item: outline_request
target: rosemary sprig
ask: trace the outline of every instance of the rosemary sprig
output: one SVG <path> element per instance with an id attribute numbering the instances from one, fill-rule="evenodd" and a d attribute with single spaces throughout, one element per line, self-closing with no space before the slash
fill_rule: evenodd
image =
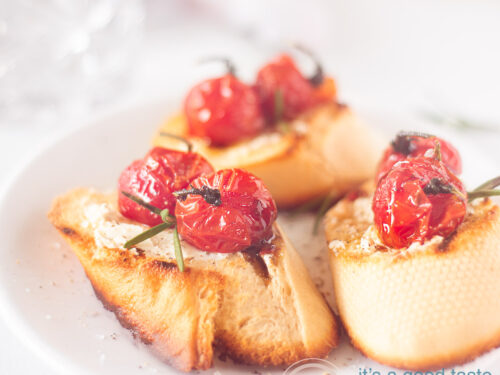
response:
<path id="1" fill-rule="evenodd" d="M 481 123 L 467 119 L 461 116 L 450 115 L 439 111 L 425 110 L 418 112 L 422 118 L 428 121 L 438 125 L 442 125 L 451 127 L 461 131 L 479 130 L 484 131 L 499 131 L 496 127 L 487 124 Z"/>
<path id="2" fill-rule="evenodd" d="M 284 114 L 284 99 L 282 90 L 279 89 L 274 92 L 274 119 L 275 123 L 279 123 L 282 119 Z"/>
<path id="3" fill-rule="evenodd" d="M 500 186 L 500 176 L 499 176 L 487 181 L 476 188 L 472 191 L 476 191 L 483 190 L 492 189 L 498 186 Z"/>
<path id="4" fill-rule="evenodd" d="M 170 214 L 168 209 L 160 209 L 127 192 L 121 191 L 122 194 L 136 203 L 156 214 L 160 216 L 163 222 L 143 232 L 129 240 L 123 246 L 128 249 L 156 235 L 166 229 L 174 227 L 173 235 L 174 237 L 174 245 L 175 255 L 177 262 L 177 266 L 182 273 L 185 270 L 183 258 L 182 249 L 176 223 L 175 217 Z"/>
<path id="5" fill-rule="evenodd" d="M 322 219 L 330 207 L 331 207 L 335 200 L 336 195 L 332 192 L 329 193 L 329 194 L 325 196 L 317 212 L 314 223 L 313 228 L 313 234 L 317 234 L 319 227 L 320 224 Z"/>
<path id="6" fill-rule="evenodd" d="M 324 196 L 320 196 L 322 197 L 315 198 L 305 202 L 302 204 L 294 208 L 289 211 L 292 215 L 298 214 L 315 209 L 318 209 L 321 205 L 325 198 Z"/>
<path id="7" fill-rule="evenodd" d="M 476 190 L 467 194 L 468 200 L 470 202 L 475 199 L 480 198 L 494 196 L 500 196 L 500 189 L 493 189 L 489 190 Z"/>
<path id="8" fill-rule="evenodd" d="M 316 215 L 314 221 L 312 233 L 317 234 L 321 220 L 328 210 L 334 203 L 337 197 L 337 195 L 332 192 L 332 193 L 312 199 L 293 209 L 288 212 L 292 215 L 296 215 L 308 211 L 315 211 Z"/>
<path id="9" fill-rule="evenodd" d="M 283 119 L 285 106 L 284 99 L 282 91 L 279 89 L 274 92 L 274 122 L 279 130 L 283 133 L 289 133 L 291 129 L 290 123 Z"/>
<path id="10" fill-rule="evenodd" d="M 496 196 L 500 196 L 500 189 L 494 189 L 500 185 L 500 175 L 494 178 L 485 182 L 472 191 L 467 193 L 468 201 L 470 202 L 475 199 L 485 197 Z"/>
<path id="11" fill-rule="evenodd" d="M 124 244 L 124 247 L 128 249 L 156 235 L 166 229 L 172 226 L 172 224 L 167 223 L 163 223 L 159 224 L 143 232 L 129 240 Z"/>
<path id="12" fill-rule="evenodd" d="M 121 190 L 121 194 L 130 199 L 141 206 L 156 214 L 161 215 L 162 210 L 146 202 L 138 197 L 135 196 L 127 192 Z"/>
<path id="13" fill-rule="evenodd" d="M 173 235 L 174 245 L 176 261 L 177 261 L 177 265 L 180 271 L 180 272 L 184 272 L 184 261 L 183 256 L 182 249 L 178 232 L 177 225 L 174 226 Z"/>

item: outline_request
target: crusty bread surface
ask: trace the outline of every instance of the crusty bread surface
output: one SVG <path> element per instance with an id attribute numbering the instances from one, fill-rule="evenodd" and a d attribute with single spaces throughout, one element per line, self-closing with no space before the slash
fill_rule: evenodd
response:
<path id="1" fill-rule="evenodd" d="M 240 168 L 245 169 L 262 179 L 271 192 L 278 206 L 282 208 L 289 208 L 332 192 L 339 196 L 373 175 L 383 146 L 379 138 L 369 127 L 365 126 L 347 106 L 335 103 L 329 103 L 314 108 L 288 124 L 286 131 L 279 128 L 266 132 L 254 138 L 226 147 L 211 147 L 204 139 L 190 138 L 195 150 L 207 158 L 216 169 L 231 168 Z M 162 125 L 153 139 L 153 145 L 179 149 L 185 149 L 185 145 L 177 140 L 160 135 L 164 132 L 187 137 L 187 126 L 184 114 L 177 114 Z"/>
<path id="2" fill-rule="evenodd" d="M 97 295 L 106 307 L 115 313 L 122 325 L 133 330 L 163 359 L 181 370 L 208 369 L 212 364 L 214 346 L 235 360 L 247 364 L 270 365 L 286 365 L 306 357 L 325 357 L 338 342 L 339 333 L 334 316 L 312 282 L 300 258 L 278 226 L 274 226 L 275 236 L 271 249 L 230 254 L 212 254 L 199 251 L 183 243 L 186 271 L 181 273 L 177 268 L 171 244 L 171 234 L 168 230 L 130 250 L 120 248 L 126 238 L 147 228 L 120 215 L 116 208 L 116 194 L 102 194 L 90 189 L 78 189 L 56 199 L 48 215 L 51 222 L 71 246 L 81 263 Z"/>
<path id="3" fill-rule="evenodd" d="M 436 369 L 468 362 L 483 353 L 500 345 L 500 209 L 488 199 L 473 205 L 457 232 L 445 240 L 437 236 L 423 244 L 415 243 L 406 249 L 391 249 L 381 243 L 373 226 L 373 215 L 371 211 L 371 190 L 361 192 L 361 197 L 355 200 L 344 199 L 329 211 L 325 219 L 325 226 L 337 305 L 341 319 L 354 345 L 367 356 L 379 362 L 401 368 L 415 370 Z"/>

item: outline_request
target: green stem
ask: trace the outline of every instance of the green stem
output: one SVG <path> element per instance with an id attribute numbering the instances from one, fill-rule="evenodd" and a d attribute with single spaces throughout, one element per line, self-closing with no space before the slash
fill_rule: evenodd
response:
<path id="1" fill-rule="evenodd" d="M 487 190 L 492 189 L 500 185 L 500 176 L 499 176 L 487 181 L 476 188 L 472 191 Z"/>
<path id="2" fill-rule="evenodd" d="M 308 201 L 297 207 L 290 210 L 290 213 L 294 215 L 315 209 L 318 209 L 324 200 L 326 196 L 322 196 Z"/>
<path id="3" fill-rule="evenodd" d="M 171 225 L 175 224 L 175 217 L 171 215 L 170 214 L 168 209 L 165 209 L 160 212 L 160 215 L 164 223 L 171 224 Z"/>
<path id="4" fill-rule="evenodd" d="M 490 131 L 495 132 L 499 130 L 497 128 L 489 124 L 480 123 L 475 121 L 471 121 L 460 116 L 450 115 L 444 113 L 439 111 L 434 111 L 425 110 L 419 111 L 420 116 L 428 121 L 432 122 L 439 125 L 443 125 L 453 127 L 459 130 L 475 130 Z"/>
<path id="5" fill-rule="evenodd" d="M 131 194 L 127 192 L 121 191 L 121 195 L 122 194 L 136 203 L 156 214 L 161 216 L 163 222 L 174 225 L 172 221 L 176 222 L 175 221 L 175 217 L 171 215 L 170 214 L 168 209 L 160 209 L 146 202 L 140 198 Z"/>
<path id="6" fill-rule="evenodd" d="M 213 57 L 208 57 L 200 60 L 199 63 L 202 64 L 209 62 L 217 62 L 217 61 L 221 62 L 225 65 L 227 73 L 228 74 L 234 76 L 236 76 L 236 70 L 235 66 L 230 59 L 223 57 L 211 56 Z"/>
<path id="7" fill-rule="evenodd" d="M 284 111 L 284 100 L 282 91 L 279 89 L 275 91 L 274 96 L 274 119 L 275 123 L 279 123 L 283 117 Z"/>
<path id="8" fill-rule="evenodd" d="M 435 158 L 439 161 L 442 161 L 441 144 L 439 140 L 435 140 L 435 144 L 434 153 Z"/>
<path id="9" fill-rule="evenodd" d="M 177 265 L 180 271 L 180 272 L 184 272 L 184 263 L 182 249 L 178 232 L 177 226 L 175 226 L 174 229 L 173 233 L 174 239 L 173 237 L 174 242 L 175 256 L 177 261 Z"/>
<path id="10" fill-rule="evenodd" d="M 324 75 L 323 68 L 317 57 L 313 53 L 311 50 L 300 44 L 294 43 L 293 46 L 294 48 L 308 56 L 315 64 L 315 70 L 314 74 L 310 77 L 308 79 L 312 86 L 317 87 L 323 83 L 324 79 Z"/>
<path id="11" fill-rule="evenodd" d="M 317 234 L 321 221 L 324 216 L 334 201 L 335 196 L 333 193 L 329 193 L 324 199 L 317 213 L 314 224 L 313 229 L 313 234 Z"/>
<path id="12" fill-rule="evenodd" d="M 152 212 L 161 216 L 163 223 L 155 226 L 143 232 L 129 240 L 123 246 L 128 249 L 154 236 L 168 228 L 174 227 L 173 236 L 174 234 L 174 243 L 175 255 L 180 272 L 184 272 L 184 264 L 182 250 L 176 223 L 175 218 L 170 214 L 168 209 L 164 209 L 162 210 L 129 193 L 122 191 L 121 193 L 128 198 L 140 205 L 146 208 Z"/>
<path id="13" fill-rule="evenodd" d="M 193 144 L 189 141 L 183 137 L 178 135 L 173 134 L 168 132 L 162 131 L 161 133 L 160 131 L 160 136 L 162 136 L 172 138 L 180 141 L 184 143 L 187 147 L 187 151 L 188 153 L 192 152 L 193 146 Z"/>
<path id="14" fill-rule="evenodd" d="M 497 190 L 475 190 L 471 192 L 468 193 L 468 201 L 470 202 L 475 199 L 480 198 L 494 196 L 500 196 L 500 189 L 495 189 Z"/>
<path id="15" fill-rule="evenodd" d="M 144 241 L 154 236 L 164 230 L 172 226 L 174 224 L 172 223 L 166 223 L 164 222 L 145 231 L 136 236 L 129 240 L 124 244 L 124 247 L 128 249 L 139 243 Z"/>
<path id="16" fill-rule="evenodd" d="M 136 203 L 156 214 L 161 215 L 162 210 L 148 203 L 136 196 L 124 191 L 121 191 L 121 195 L 122 194 Z"/>

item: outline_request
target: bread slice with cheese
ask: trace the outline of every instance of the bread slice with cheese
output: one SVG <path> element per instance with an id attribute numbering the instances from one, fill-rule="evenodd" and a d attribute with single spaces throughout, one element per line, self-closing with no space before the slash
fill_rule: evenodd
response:
<path id="1" fill-rule="evenodd" d="M 252 138 L 227 147 L 211 147 L 205 140 L 197 138 L 189 138 L 194 145 L 194 150 L 204 156 L 216 169 L 233 168 L 245 169 L 262 179 L 271 192 L 278 206 L 282 208 L 289 208 L 333 192 L 339 196 L 374 175 L 377 162 L 381 153 L 383 145 L 371 129 L 364 125 L 347 106 L 332 102 L 315 107 L 284 126 L 279 126 Z M 181 142 L 161 135 L 162 132 L 188 137 L 186 120 L 183 114 L 179 114 L 169 119 L 158 131 L 153 140 L 153 145 L 185 150 L 185 145 Z"/>
<path id="2" fill-rule="evenodd" d="M 261 250 L 255 249 L 231 254 L 207 253 L 182 242 L 186 268 L 185 272 L 179 272 L 175 261 L 172 232 L 167 230 L 129 250 L 122 247 L 125 242 L 148 227 L 125 218 L 117 211 L 115 194 L 103 194 L 87 189 L 78 189 L 56 199 L 48 215 L 51 222 L 71 246 L 81 263 L 97 295 L 106 307 L 115 313 L 122 324 L 136 332 L 162 358 L 180 370 L 208 369 L 212 364 L 214 346 L 238 362 L 262 365 L 287 365 L 306 357 L 325 357 L 338 342 L 339 333 L 334 316 L 311 280 L 301 259 L 279 227 L 274 225 L 274 238 L 271 247 Z"/>
<path id="3" fill-rule="evenodd" d="M 396 367 L 414 370 L 438 369 L 467 362 L 487 351 L 500 345 L 500 208 L 487 199 L 473 205 L 457 232 L 447 239 L 436 236 L 423 244 L 415 243 L 405 249 L 392 249 L 381 243 L 374 227 L 371 206 L 371 192 L 365 191 L 360 198 L 353 200 L 345 199 L 330 210 L 325 219 L 325 225 L 337 304 L 340 316 L 353 344 L 367 356 L 379 362 Z"/>

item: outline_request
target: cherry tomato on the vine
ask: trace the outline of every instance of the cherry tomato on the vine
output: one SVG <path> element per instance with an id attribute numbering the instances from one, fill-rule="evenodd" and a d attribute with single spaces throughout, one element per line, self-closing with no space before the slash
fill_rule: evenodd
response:
<path id="1" fill-rule="evenodd" d="M 208 139 L 213 146 L 226 146 L 246 138 L 257 135 L 266 125 L 262 115 L 259 100 L 254 88 L 240 81 L 233 74 L 227 74 L 223 77 L 206 80 L 193 87 L 189 92 L 184 103 L 184 109 L 187 121 L 189 135 Z"/>
<path id="2" fill-rule="evenodd" d="M 376 182 L 389 171 L 395 163 L 408 158 L 413 158 L 423 156 L 428 152 L 436 148 L 436 142 L 440 143 L 441 160 L 456 174 L 460 174 L 462 170 L 461 159 L 458 150 L 448 142 L 440 138 L 434 136 L 413 134 L 409 133 L 399 133 L 391 143 L 389 147 L 385 150 L 378 166 L 378 170 L 376 176 Z"/>
<path id="3" fill-rule="evenodd" d="M 202 194 L 187 194 L 178 200 L 175 213 L 179 232 L 183 239 L 199 249 L 211 252 L 229 253 L 243 250 L 254 245 L 259 245 L 270 239 L 272 235 L 272 225 L 277 216 L 277 209 L 274 201 L 270 193 L 261 180 L 248 172 L 238 169 L 225 169 L 210 175 L 197 178 L 191 184 L 194 189 L 206 189 L 219 194 L 218 204 L 209 203 Z"/>
<path id="4" fill-rule="evenodd" d="M 120 174 L 117 190 L 127 192 L 160 209 L 168 209 L 173 214 L 177 200 L 172 193 L 176 191 L 187 187 L 192 180 L 200 176 L 213 173 L 214 169 L 203 157 L 196 153 L 176 151 L 159 147 L 155 147 L 142 159 L 133 162 Z M 160 216 L 152 212 L 119 193 L 118 202 L 120 211 L 124 216 L 150 226 L 159 224 L 163 221 Z"/>
<path id="5" fill-rule="evenodd" d="M 395 248 L 407 247 L 412 243 L 417 241 L 422 243 L 436 235 L 447 237 L 453 233 L 465 217 L 467 206 L 467 194 L 463 184 L 458 178 L 443 162 L 427 157 L 419 157 L 402 161 L 395 164 L 389 172 L 381 178 L 375 191 L 372 206 L 374 217 L 375 226 L 383 243 L 388 246 Z"/>
<path id="6" fill-rule="evenodd" d="M 322 79 L 316 88 L 306 77 L 304 77 L 295 64 L 294 60 L 288 55 L 282 54 L 260 69 L 258 73 L 255 86 L 261 101 L 263 110 L 266 117 L 269 122 L 279 120 L 279 116 L 286 120 L 292 120 L 304 111 L 323 101 L 332 100 L 335 96 L 336 91 L 334 81 L 330 78 Z M 277 108 L 278 100 L 282 102 L 279 105 L 283 108 Z"/>

